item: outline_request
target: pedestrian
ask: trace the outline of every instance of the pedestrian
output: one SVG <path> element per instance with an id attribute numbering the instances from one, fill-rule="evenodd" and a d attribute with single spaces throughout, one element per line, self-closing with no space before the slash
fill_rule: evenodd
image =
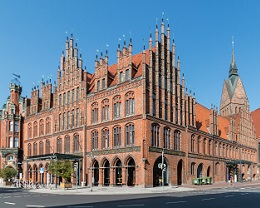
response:
<path id="1" fill-rule="evenodd" d="M 230 179 L 230 184 L 232 187 L 233 183 L 233 176 L 231 176 Z"/>

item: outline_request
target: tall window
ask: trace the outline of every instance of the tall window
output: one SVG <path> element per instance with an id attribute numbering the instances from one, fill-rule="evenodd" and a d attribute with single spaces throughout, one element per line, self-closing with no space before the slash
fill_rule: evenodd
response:
<path id="1" fill-rule="evenodd" d="M 63 139 L 59 138 L 55 141 L 57 142 L 56 145 L 57 149 L 57 153 L 62 153 L 62 140 Z"/>
<path id="2" fill-rule="evenodd" d="M 79 87 L 77 87 L 76 92 L 76 100 L 78 101 L 80 98 L 80 91 Z"/>
<path id="3" fill-rule="evenodd" d="M 46 134 L 50 134 L 51 132 L 51 120 L 48 116 L 46 119 Z"/>
<path id="4" fill-rule="evenodd" d="M 178 130 L 174 131 L 174 150 L 179 151 L 180 151 L 180 131 L 176 131 Z"/>
<path id="5" fill-rule="evenodd" d="M 80 126 L 79 125 L 79 108 L 77 108 L 76 111 L 76 127 Z"/>
<path id="6" fill-rule="evenodd" d="M 166 127 L 164 129 L 164 148 L 170 149 L 170 129 Z"/>
<path id="7" fill-rule="evenodd" d="M 197 147 L 197 152 L 200 153 L 201 153 L 201 148 L 200 150 L 201 142 L 201 138 L 202 137 L 198 136 Z"/>
<path id="8" fill-rule="evenodd" d="M 73 139 L 73 150 L 74 152 L 78 152 L 79 150 L 79 135 L 78 134 L 74 134 Z"/>
<path id="9" fill-rule="evenodd" d="M 195 175 L 195 163 L 193 163 L 195 162 L 191 163 L 191 175 Z"/>
<path id="10" fill-rule="evenodd" d="M 71 128 L 71 127 L 70 118 L 71 120 L 70 116 L 70 112 L 67 112 L 67 129 Z"/>
<path id="11" fill-rule="evenodd" d="M 14 125 L 13 121 L 10 121 L 9 131 L 12 132 L 13 132 L 13 125 Z"/>
<path id="12" fill-rule="evenodd" d="M 92 130 L 92 149 L 94 150 L 98 149 L 98 133 L 95 129 L 93 132 Z"/>
<path id="13" fill-rule="evenodd" d="M 194 135 L 191 136 L 191 140 L 190 143 L 191 141 L 190 147 L 191 147 L 190 151 L 193 152 L 194 152 L 195 142 Z"/>
<path id="14" fill-rule="evenodd" d="M 69 153 L 70 151 L 70 138 L 67 134 L 65 137 L 64 149 L 65 153 Z"/>
<path id="15" fill-rule="evenodd" d="M 32 156 L 32 150 L 30 142 L 27 147 L 28 149 L 28 156 Z"/>
<path id="16" fill-rule="evenodd" d="M 39 143 L 39 155 L 43 155 L 44 154 L 43 147 L 43 142 L 41 140 Z"/>
<path id="17" fill-rule="evenodd" d="M 32 126 L 30 122 L 28 125 L 28 139 L 32 138 Z"/>
<path id="18" fill-rule="evenodd" d="M 203 154 L 206 154 L 206 142 L 207 142 L 206 138 L 204 138 L 203 143 Z"/>
<path id="19" fill-rule="evenodd" d="M 63 130 L 62 129 L 62 124 L 63 118 L 62 114 L 59 114 L 59 131 Z"/>
<path id="20" fill-rule="evenodd" d="M 42 118 L 39 123 L 40 127 L 39 128 L 39 136 L 45 135 L 44 134 L 44 121 Z"/>
<path id="21" fill-rule="evenodd" d="M 134 94 L 133 92 L 129 92 L 125 95 L 126 99 L 125 108 L 125 112 L 126 116 L 131 115 L 135 114 L 134 113 Z"/>
<path id="22" fill-rule="evenodd" d="M 50 148 L 51 150 L 50 141 L 48 140 L 46 140 L 45 147 L 45 152 L 46 154 L 50 154 Z"/>
<path id="23" fill-rule="evenodd" d="M 14 148 L 18 148 L 19 142 L 19 140 L 16 136 L 14 139 Z"/>
<path id="24" fill-rule="evenodd" d="M 74 108 L 71 113 L 71 127 L 74 128 L 75 117 L 74 112 Z"/>
<path id="25" fill-rule="evenodd" d="M 114 127 L 113 131 L 114 129 L 114 147 L 120 147 L 121 145 L 121 127 L 117 126 L 118 127 Z"/>
<path id="26" fill-rule="evenodd" d="M 33 143 L 33 154 L 34 156 L 38 154 L 37 151 L 37 143 L 35 143 L 37 142 Z"/>
<path id="27" fill-rule="evenodd" d="M 65 129 L 66 129 L 66 123 L 67 125 L 66 120 L 66 113 L 64 111 L 63 116 L 63 123 L 62 130 Z"/>
<path id="28" fill-rule="evenodd" d="M 70 91 L 68 91 L 67 94 L 67 104 L 70 104 Z"/>
<path id="29" fill-rule="evenodd" d="M 15 132 L 19 132 L 19 122 L 17 121 L 15 121 L 15 125 L 14 128 Z"/>
<path id="30" fill-rule="evenodd" d="M 126 75 L 126 81 L 130 80 L 130 70 L 128 69 L 125 71 Z"/>
<path id="31" fill-rule="evenodd" d="M 121 98 L 120 96 L 116 96 L 115 98 L 114 96 L 113 102 L 114 110 L 113 114 L 114 112 L 114 118 L 120 118 L 122 114 L 121 111 L 122 113 Z"/>
<path id="32" fill-rule="evenodd" d="M 126 145 L 130 146 L 134 145 L 134 140 L 135 136 L 133 135 L 135 135 L 134 128 L 134 124 L 128 124 L 128 126 L 127 124 L 125 128 L 126 130 Z"/>
<path id="33" fill-rule="evenodd" d="M 74 98 L 75 96 L 74 89 L 72 90 L 71 99 L 72 101 L 70 102 L 74 103 Z"/>
<path id="34" fill-rule="evenodd" d="M 92 111 L 91 112 L 91 117 L 92 123 L 97 123 L 98 121 L 98 103 L 96 102 L 92 104 L 91 107 Z"/>
<path id="35" fill-rule="evenodd" d="M 165 110 L 164 114 L 165 112 L 165 120 L 168 120 L 168 100 L 165 100 L 165 107 L 164 112 Z"/>
<path id="36" fill-rule="evenodd" d="M 110 116 L 109 107 L 109 101 L 110 100 L 106 99 L 102 101 L 102 121 L 105 121 L 109 120 L 109 114 Z"/>
<path id="37" fill-rule="evenodd" d="M 100 89 L 100 80 L 98 80 L 97 83 L 97 91 L 101 90 Z"/>
<path id="38" fill-rule="evenodd" d="M 107 129 L 103 129 L 102 132 L 102 148 L 104 149 L 109 148 L 110 144 L 109 133 L 109 129 L 105 128 Z"/>
<path id="39" fill-rule="evenodd" d="M 63 95 L 59 94 L 59 106 L 62 106 L 62 96 Z"/>
<path id="40" fill-rule="evenodd" d="M 156 114 L 156 96 L 157 95 L 153 94 L 152 99 L 153 99 L 152 104 L 152 111 L 154 117 Z"/>
<path id="41" fill-rule="evenodd" d="M 121 84 L 124 80 L 123 77 L 124 75 L 122 71 L 121 71 L 119 75 L 120 77 L 119 78 Z"/>
<path id="42" fill-rule="evenodd" d="M 67 104 L 66 103 L 66 94 L 64 92 L 63 97 L 63 105 Z"/>
<path id="43" fill-rule="evenodd" d="M 13 137 L 10 137 L 9 140 L 9 148 L 13 148 L 15 146 L 13 145 L 14 143 Z"/>
<path id="44" fill-rule="evenodd" d="M 102 89 L 106 88 L 105 87 L 105 79 L 102 79 Z"/>
<path id="45" fill-rule="evenodd" d="M 37 121 L 35 121 L 33 125 L 33 137 L 37 137 L 38 133 L 37 131 L 38 127 Z"/>
<path id="46" fill-rule="evenodd" d="M 151 144 L 152 146 L 159 147 L 159 139 L 160 141 L 159 134 L 159 125 L 157 124 L 152 124 L 152 144 Z"/>

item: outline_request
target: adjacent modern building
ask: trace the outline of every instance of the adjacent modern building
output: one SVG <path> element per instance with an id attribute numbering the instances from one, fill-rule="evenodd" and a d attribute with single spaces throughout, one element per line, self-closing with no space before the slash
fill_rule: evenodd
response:
<path id="1" fill-rule="evenodd" d="M 197 101 L 194 93 L 189 92 L 185 85 L 185 79 L 181 72 L 181 65 L 179 57 L 176 58 L 174 41 L 170 36 L 170 29 L 169 24 L 165 27 L 163 19 L 159 29 L 156 24 L 155 37 L 150 34 L 149 47 L 137 54 L 132 53 L 132 39 L 127 45 L 125 40 L 123 46 L 118 45 L 116 63 L 109 65 L 108 52 L 96 58 L 93 75 L 83 68 L 83 62 L 72 36 L 66 40 L 65 49 L 61 56 L 59 68 L 57 72 L 57 83 L 50 80 L 43 80 L 41 85 L 33 88 L 29 98 L 21 97 L 22 87 L 16 78 L 10 85 L 10 94 L 2 108 L 0 115 L 0 168 L 9 166 L 19 170 L 19 177 L 33 182 L 54 183 L 62 182 L 62 178 L 57 178 L 48 172 L 48 167 L 51 161 L 64 160 L 70 160 L 76 168 L 75 173 L 71 178 L 71 182 L 84 185 L 113 186 L 120 185 L 150 187 L 154 186 L 192 184 L 194 178 L 212 177 L 214 183 L 222 181 L 228 181 L 231 176 L 237 181 L 258 179 L 258 143 L 254 123 L 259 122 L 260 118 L 253 120 L 249 108 L 249 102 L 241 79 L 238 73 L 233 48 L 228 78 L 224 81 L 219 111 L 215 106 L 207 108 Z"/>

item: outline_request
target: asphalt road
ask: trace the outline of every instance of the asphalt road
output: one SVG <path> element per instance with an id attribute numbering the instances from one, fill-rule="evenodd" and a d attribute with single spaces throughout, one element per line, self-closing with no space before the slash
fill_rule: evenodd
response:
<path id="1" fill-rule="evenodd" d="M 197 191 L 182 192 L 142 195 L 107 195 L 103 196 L 85 195 L 62 195 L 39 193 L 34 193 L 19 189 L 0 189 L 0 208 L 12 208 L 35 207 L 70 208 L 124 208 L 131 207 L 140 208 L 144 207 L 151 208 L 168 208 L 172 207 L 177 208 L 197 208 L 195 207 L 204 208 L 234 208 L 232 207 L 241 208 L 260 208 L 260 188 L 257 187 L 247 188 L 216 189 L 215 190 Z"/>

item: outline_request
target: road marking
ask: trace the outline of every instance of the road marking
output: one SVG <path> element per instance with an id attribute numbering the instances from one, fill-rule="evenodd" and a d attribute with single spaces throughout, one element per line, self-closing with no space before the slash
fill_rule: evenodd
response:
<path id="1" fill-rule="evenodd" d="M 11 198 L 11 196 L 5 196 L 7 197 L 2 197 L 5 198 Z"/>
<path id="2" fill-rule="evenodd" d="M 243 193 L 240 195 L 247 195 L 249 193 Z"/>
<path id="3" fill-rule="evenodd" d="M 226 198 L 229 197 L 233 197 L 235 195 L 229 195 L 225 196 Z"/>
<path id="4" fill-rule="evenodd" d="M 19 195 L 15 195 L 14 197 L 18 198 L 19 197 L 23 197 Z"/>
<path id="5" fill-rule="evenodd" d="M 30 207 L 37 208 L 46 207 L 42 205 L 26 205 L 26 207 Z"/>
<path id="6" fill-rule="evenodd" d="M 94 206 L 66 206 L 69 208 L 92 208 Z"/>
<path id="7" fill-rule="evenodd" d="M 5 204 L 14 205 L 16 204 L 14 203 L 8 202 L 4 202 Z"/>
<path id="8" fill-rule="evenodd" d="M 205 201 L 214 200 L 216 198 L 210 198 L 206 199 L 202 199 L 201 201 Z"/>
<path id="9" fill-rule="evenodd" d="M 117 205 L 117 207 L 144 207 L 144 204 L 133 204 L 131 205 Z"/>
<path id="10" fill-rule="evenodd" d="M 167 202 L 164 204 L 171 204 L 184 203 L 188 201 L 177 201 L 175 202 Z"/>

